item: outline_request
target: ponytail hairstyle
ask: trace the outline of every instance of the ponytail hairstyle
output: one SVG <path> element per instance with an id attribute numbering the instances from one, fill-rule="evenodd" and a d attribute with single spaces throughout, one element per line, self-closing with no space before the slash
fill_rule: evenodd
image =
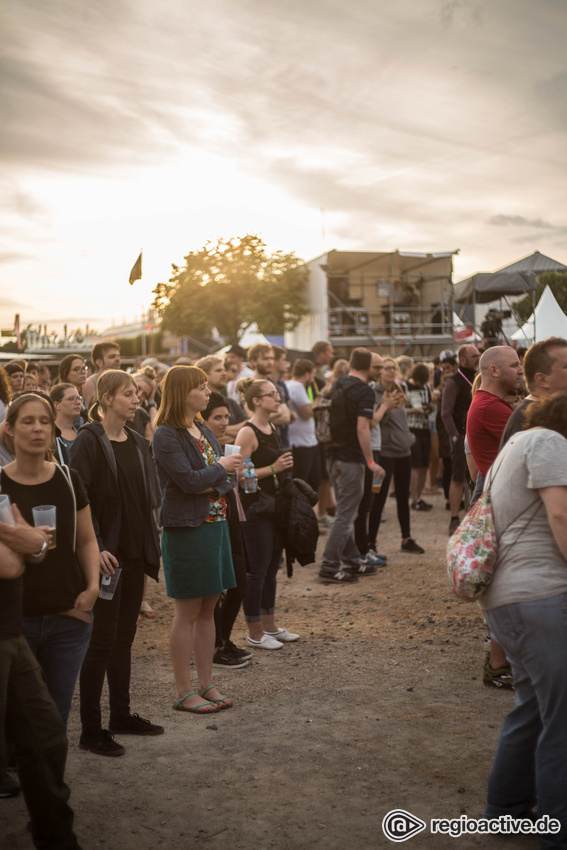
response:
<path id="1" fill-rule="evenodd" d="M 89 410 L 89 421 L 94 421 L 101 422 L 105 414 L 107 407 L 104 398 L 107 395 L 111 397 L 132 385 L 136 390 L 136 383 L 131 375 L 121 370 L 111 369 L 105 371 L 98 377 L 96 386 L 97 398 Z"/>
<path id="2" fill-rule="evenodd" d="M 67 390 L 76 390 L 75 386 L 70 383 L 58 383 L 50 390 L 49 395 L 53 403 L 57 403 L 61 402 Z"/>
<path id="3" fill-rule="evenodd" d="M 273 386 L 272 382 L 268 379 L 255 379 L 252 377 L 247 377 L 240 379 L 237 383 L 237 390 L 243 397 L 250 412 L 254 413 L 255 407 L 253 400 L 261 395 L 262 387 L 268 384 Z"/>

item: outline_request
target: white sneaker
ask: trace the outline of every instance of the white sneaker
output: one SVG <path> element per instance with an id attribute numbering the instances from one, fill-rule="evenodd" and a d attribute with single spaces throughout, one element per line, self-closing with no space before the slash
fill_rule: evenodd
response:
<path id="1" fill-rule="evenodd" d="M 267 632 L 264 633 L 270 637 L 282 642 L 292 642 L 298 640 L 301 636 L 298 634 L 290 633 L 287 629 L 283 628 L 278 628 L 276 632 L 273 633 Z"/>
<path id="2" fill-rule="evenodd" d="M 259 641 L 254 640 L 247 636 L 247 644 L 255 648 L 262 649 L 275 650 L 283 648 L 283 643 L 271 636 L 265 633 Z"/>

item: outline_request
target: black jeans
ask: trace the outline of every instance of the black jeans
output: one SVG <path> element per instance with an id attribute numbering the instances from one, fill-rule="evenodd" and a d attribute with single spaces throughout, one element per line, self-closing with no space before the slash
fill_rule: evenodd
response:
<path id="1" fill-rule="evenodd" d="M 400 525 L 402 540 L 411 537 L 410 522 L 409 493 L 412 465 L 411 455 L 401 458 L 391 458 L 380 455 L 378 463 L 384 468 L 386 474 L 379 493 L 375 494 L 369 518 L 369 539 L 372 548 L 376 548 L 376 540 L 379 528 L 383 508 L 387 499 L 391 479 L 394 478 L 398 520 Z"/>
<path id="2" fill-rule="evenodd" d="M 321 480 L 321 465 L 319 444 L 311 447 L 299 446 L 292 446 L 293 462 L 293 476 L 302 479 L 311 486 L 313 490 L 317 493 Z"/>
<path id="3" fill-rule="evenodd" d="M 67 746 L 64 724 L 45 684 L 41 670 L 25 639 L 21 637 L 0 640 L 0 729 L 6 728 L 7 741 L 14 749 L 19 778 L 31 821 L 32 836 L 35 847 L 44 850 L 77 850 L 79 846 L 73 831 L 73 812 L 68 803 L 70 792 L 64 780 Z M 0 734 L 0 764 L 5 764 L 4 734 Z"/>
<path id="4" fill-rule="evenodd" d="M 246 512 L 247 522 L 243 524 L 243 533 L 247 554 L 249 571 L 247 576 L 248 582 L 247 592 L 243 602 L 245 618 L 246 622 L 260 622 L 262 614 L 273 614 L 275 610 L 275 604 L 277 585 L 277 574 L 283 551 L 282 542 L 274 521 L 261 517 L 256 516 L 256 503 L 253 503 Z"/>
<path id="5" fill-rule="evenodd" d="M 97 734 L 102 729 L 101 710 L 101 698 L 105 675 L 108 680 L 111 725 L 130 717 L 131 648 L 135 637 L 140 606 L 143 598 L 145 563 L 141 561 L 121 562 L 122 572 L 112 601 L 98 598 L 94 607 L 93 633 L 81 668 L 80 679 L 80 710 L 83 733 L 87 735 Z"/>

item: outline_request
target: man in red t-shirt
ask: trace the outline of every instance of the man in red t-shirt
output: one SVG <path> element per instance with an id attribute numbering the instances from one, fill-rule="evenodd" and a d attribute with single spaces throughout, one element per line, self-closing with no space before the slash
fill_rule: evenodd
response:
<path id="1" fill-rule="evenodd" d="M 479 472 L 471 504 L 477 500 L 483 488 L 485 478 L 497 455 L 502 434 L 513 409 L 504 399 L 507 393 L 520 389 L 523 370 L 516 351 L 509 346 L 496 346 L 488 349 L 482 356 L 479 365 L 482 378 L 481 387 L 474 395 L 467 417 L 467 437 L 470 449 L 478 468 Z"/>
<path id="2" fill-rule="evenodd" d="M 474 395 L 467 417 L 467 437 L 470 449 L 479 470 L 471 503 L 472 505 L 479 497 L 483 490 L 485 478 L 498 453 L 502 433 L 514 409 L 503 400 L 505 395 L 520 388 L 523 370 L 516 351 L 509 346 L 496 346 L 488 349 L 480 358 L 479 366 L 482 378 L 481 387 Z M 513 687 L 513 678 L 503 648 L 491 638 L 489 656 L 486 660 L 483 676 L 483 682 L 488 685 L 509 688 Z"/>

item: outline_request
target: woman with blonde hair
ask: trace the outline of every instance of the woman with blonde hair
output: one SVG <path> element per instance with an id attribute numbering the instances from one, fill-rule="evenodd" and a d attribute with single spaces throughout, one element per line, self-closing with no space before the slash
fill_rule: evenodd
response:
<path id="1" fill-rule="evenodd" d="M 98 597 L 95 605 L 93 633 L 80 674 L 80 696 L 82 731 L 79 747 L 101 755 L 120 756 L 125 749 L 113 739 L 112 732 L 139 735 L 158 735 L 164 729 L 130 712 L 131 647 L 135 636 L 146 573 L 157 581 L 160 557 L 158 537 L 152 511 L 155 496 L 156 480 L 149 442 L 125 425 L 134 414 L 138 403 L 135 381 L 126 372 L 111 369 L 101 373 L 97 385 L 98 400 L 90 409 L 91 422 L 82 429 L 71 447 L 70 464 L 81 476 L 87 489 L 100 555 L 100 572 L 103 577 L 113 577 L 120 568 L 112 599 Z M 102 729 L 101 698 L 105 675 L 108 680 L 110 711 L 109 730 Z"/>
<path id="2" fill-rule="evenodd" d="M 282 648 L 284 643 L 297 640 L 300 636 L 277 626 L 275 620 L 276 577 L 283 551 L 283 542 L 276 524 L 276 517 L 261 516 L 257 514 L 259 493 L 243 493 L 241 497 L 247 520 L 242 526 L 248 557 L 248 590 L 242 603 L 249 632 L 246 643 L 257 649 L 277 650 Z M 274 497 L 285 477 L 290 477 L 293 460 L 291 452 L 283 449 L 271 420 L 272 415 L 277 413 L 280 403 L 280 395 L 274 384 L 268 380 L 246 378 L 239 380 L 237 386 L 253 416 L 239 431 L 235 443 L 240 446 L 242 458 L 251 458 L 260 490 Z"/>
<path id="3" fill-rule="evenodd" d="M 226 493 L 234 487 L 242 461 L 239 455 L 224 457 L 220 446 L 212 433 L 203 423 L 201 413 L 206 409 L 211 392 L 208 386 L 206 373 L 197 367 L 180 365 L 169 370 L 162 384 L 162 397 L 153 444 L 154 455 L 162 492 L 160 523 L 163 527 L 162 554 L 167 593 L 174 601 L 174 617 L 170 637 L 170 651 L 176 686 L 174 710 L 204 715 L 232 707 L 232 699 L 222 695 L 212 682 L 212 670 L 215 641 L 214 609 L 221 592 L 236 586 L 228 528 Z M 191 680 L 190 658 L 193 652 L 200 689 L 195 688 Z"/>

